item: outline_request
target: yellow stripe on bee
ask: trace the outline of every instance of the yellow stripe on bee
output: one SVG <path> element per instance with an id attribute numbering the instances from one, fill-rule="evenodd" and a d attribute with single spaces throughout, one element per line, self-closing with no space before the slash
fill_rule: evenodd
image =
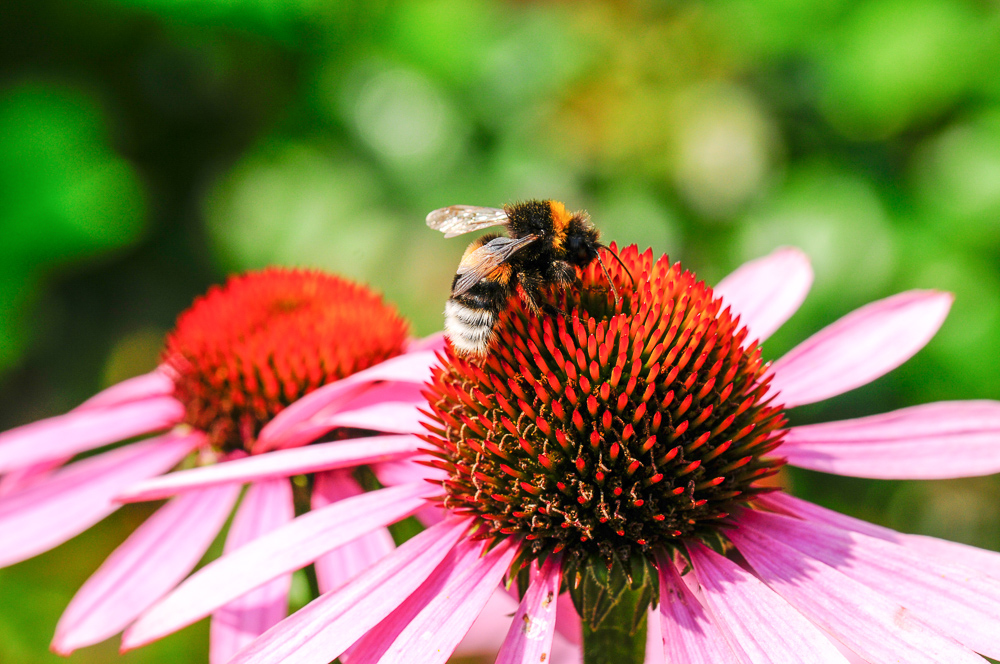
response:
<path id="1" fill-rule="evenodd" d="M 513 273 L 513 267 L 505 263 L 500 265 L 489 274 L 489 278 L 502 284 L 506 285 L 509 281 Z"/>
<path id="2" fill-rule="evenodd" d="M 562 250 L 563 244 L 567 235 L 568 226 L 574 215 L 567 211 L 564 204 L 558 201 L 550 200 L 549 202 L 552 216 L 553 226 L 553 234 L 552 243 L 556 250 Z"/>

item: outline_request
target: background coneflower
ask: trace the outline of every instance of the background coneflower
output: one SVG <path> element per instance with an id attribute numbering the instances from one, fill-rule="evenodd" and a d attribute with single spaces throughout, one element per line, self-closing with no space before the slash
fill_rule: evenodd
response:
<path id="1" fill-rule="evenodd" d="M 289 477 L 309 473 L 312 481 L 298 490 L 300 509 L 312 504 L 314 518 L 337 524 L 350 516 L 326 506 L 352 496 L 367 500 L 349 468 L 413 457 L 418 444 L 416 403 L 438 340 L 413 344 L 407 339 L 408 325 L 397 312 L 364 286 L 319 271 L 271 269 L 235 277 L 196 300 L 167 338 L 159 369 L 110 388 L 69 413 L 0 434 L 0 529 L 4 532 L 0 564 L 12 564 L 62 543 L 117 509 L 123 500 L 153 500 L 177 495 L 137 529 L 81 588 L 59 622 L 51 648 L 62 655 L 118 633 L 190 572 L 227 521 L 245 483 L 250 485 L 238 506 L 224 546 L 227 553 L 294 519 L 297 494 Z M 211 626 L 211 661 L 219 664 L 286 614 L 291 576 L 283 575 L 217 609 Z M 351 521 L 367 535 L 332 555 L 315 560 L 320 589 L 332 589 L 394 547 L 387 530 Z M 404 488 L 395 492 L 393 503 L 367 501 L 402 518 L 422 507 L 426 489 Z M 155 433 L 159 435 L 91 455 L 104 446 Z M 329 441 L 305 447 L 323 436 Z"/>

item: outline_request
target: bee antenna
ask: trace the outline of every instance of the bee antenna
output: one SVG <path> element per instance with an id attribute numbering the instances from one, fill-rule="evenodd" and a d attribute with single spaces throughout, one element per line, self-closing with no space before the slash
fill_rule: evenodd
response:
<path id="1" fill-rule="evenodd" d="M 597 259 L 601 267 L 604 274 L 608 281 L 613 293 L 615 298 L 615 302 L 616 306 L 619 304 L 620 298 L 614 283 L 602 259 L 599 251 L 597 254 Z"/>
<path id="2" fill-rule="evenodd" d="M 635 287 L 635 283 L 633 275 L 618 255 L 607 246 L 602 244 L 598 244 L 598 248 L 607 249 L 610 255 L 615 258 L 615 259 L 624 270 L 629 277 L 632 284 L 633 290 Z M 605 274 L 611 283 L 613 289 L 614 289 L 614 285 L 603 263 L 600 258 L 600 254 L 598 252 L 598 259 Z"/>

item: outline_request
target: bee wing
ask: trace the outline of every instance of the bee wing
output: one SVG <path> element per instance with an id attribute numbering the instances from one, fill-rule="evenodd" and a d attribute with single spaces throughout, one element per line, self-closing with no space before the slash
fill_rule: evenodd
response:
<path id="1" fill-rule="evenodd" d="M 455 283 L 452 293 L 452 298 L 464 293 L 503 264 L 517 251 L 538 239 L 539 235 L 528 235 L 520 238 L 499 237 L 494 239 L 470 253 L 462 260 L 456 272 L 459 278 Z"/>
<path id="2" fill-rule="evenodd" d="M 501 209 L 482 207 L 458 205 L 435 210 L 427 215 L 426 222 L 429 227 L 444 232 L 446 238 L 455 237 L 462 234 L 494 226 L 507 224 L 509 220 L 506 212 Z"/>

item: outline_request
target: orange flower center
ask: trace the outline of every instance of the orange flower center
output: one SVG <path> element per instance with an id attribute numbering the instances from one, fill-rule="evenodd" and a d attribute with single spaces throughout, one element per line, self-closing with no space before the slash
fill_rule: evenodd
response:
<path id="1" fill-rule="evenodd" d="M 408 330 L 406 322 L 374 292 L 346 279 L 317 271 L 272 268 L 231 278 L 224 286 L 212 288 L 179 317 L 175 329 L 168 335 L 162 361 L 175 372 L 175 395 L 186 407 L 186 423 L 209 434 L 212 444 L 221 450 L 248 449 L 264 425 L 286 406 L 317 388 L 402 353 Z"/>

